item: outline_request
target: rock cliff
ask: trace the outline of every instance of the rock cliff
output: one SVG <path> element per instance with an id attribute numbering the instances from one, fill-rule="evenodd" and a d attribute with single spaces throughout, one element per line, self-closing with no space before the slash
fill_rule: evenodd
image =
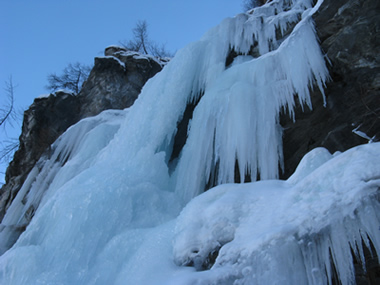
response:
<path id="1" fill-rule="evenodd" d="M 289 120 L 287 116 L 282 116 L 282 124 L 284 128 L 283 141 L 285 168 L 283 178 L 289 177 L 293 172 L 301 159 L 308 151 L 317 147 L 325 147 L 332 153 L 346 150 L 357 145 L 380 140 L 380 2 L 376 0 L 325 0 L 315 18 L 317 33 L 320 39 L 322 48 L 325 54 L 331 78 L 325 89 L 327 103 L 325 107 L 320 92 L 314 92 L 312 96 L 313 110 L 303 110 L 299 107 L 295 115 L 295 122 Z M 380 268 L 376 257 L 367 250 L 366 255 L 366 273 L 360 264 L 355 265 L 357 284 L 380 284 Z"/>
<path id="2" fill-rule="evenodd" d="M 167 61 L 167 59 L 159 59 L 151 56 L 141 55 L 136 52 L 129 52 L 123 48 L 115 46 L 111 46 L 105 49 L 105 56 L 95 58 L 95 64 L 88 78 L 78 96 L 81 113 L 82 118 L 99 114 L 102 111 L 108 109 L 123 109 L 131 106 L 139 94 L 146 81 L 160 71 Z"/>
<path id="3" fill-rule="evenodd" d="M 36 98 L 33 103 L 24 114 L 22 133 L 19 139 L 19 148 L 16 152 L 12 161 L 6 171 L 6 184 L 0 189 L 0 220 L 20 189 L 28 174 L 43 153 L 48 150 L 50 145 L 69 127 L 85 117 L 94 116 L 107 109 L 123 109 L 131 106 L 137 97 L 146 81 L 162 69 L 169 59 L 161 59 L 132 52 L 120 47 L 111 46 L 105 49 L 105 56 L 95 58 L 95 63 L 89 77 L 83 85 L 79 94 L 75 95 L 65 91 L 59 91 L 46 97 Z"/>
<path id="4" fill-rule="evenodd" d="M 15 154 L 13 159 L 7 169 L 5 178 L 6 182 L 1 189 L 0 195 L 0 219 L 2 219 L 7 209 L 17 194 L 28 174 L 43 153 L 56 139 L 60 135 L 70 126 L 79 120 L 79 106 L 77 97 L 72 94 L 63 92 L 57 92 L 47 97 L 40 98 L 36 98 L 31 106 L 24 113 L 22 132 L 19 138 L 19 147 Z"/>
<path id="5" fill-rule="evenodd" d="M 282 177 L 286 178 L 291 174 L 305 153 L 314 148 L 321 146 L 327 148 L 330 152 L 343 151 L 356 145 L 380 140 L 380 16 L 380 2 L 376 0 L 325 0 L 315 18 L 317 33 L 320 39 L 322 49 L 326 55 L 326 59 L 331 78 L 325 89 L 327 103 L 324 107 L 322 96 L 319 92 L 314 92 L 312 99 L 313 110 L 304 110 L 300 108 L 296 111 L 295 123 L 286 116 L 282 116 L 282 125 L 284 129 L 283 141 L 285 162 L 285 173 Z"/>

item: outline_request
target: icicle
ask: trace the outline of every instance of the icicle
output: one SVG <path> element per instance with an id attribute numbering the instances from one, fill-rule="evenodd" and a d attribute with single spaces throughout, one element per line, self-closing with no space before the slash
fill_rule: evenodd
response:
<path id="1" fill-rule="evenodd" d="M 233 19 L 225 20 L 221 26 L 210 31 L 210 37 L 215 34 L 227 39 L 228 43 L 238 53 L 246 54 L 252 46 L 253 39 L 257 39 L 261 56 L 255 59 L 235 60 L 231 66 L 219 74 L 217 78 L 206 84 L 205 92 L 194 112 L 187 143 L 184 148 L 178 165 L 177 176 L 182 178 L 177 181 L 176 191 L 187 201 L 202 192 L 211 175 L 217 177 L 216 184 L 234 182 L 235 172 L 235 161 L 238 161 L 241 182 L 246 174 L 254 181 L 259 173 L 261 179 L 277 179 L 279 166 L 282 166 L 282 134 L 278 116 L 281 108 L 287 108 L 291 116 L 294 116 L 294 97 L 296 93 L 301 106 L 306 105 L 312 108 L 309 89 L 315 83 L 323 94 L 323 85 L 329 75 L 315 34 L 311 16 L 314 10 L 308 9 L 308 13 L 303 13 L 310 5 L 297 1 L 281 6 L 277 1 L 269 6 L 258 7 L 252 15 L 240 15 Z M 299 21 L 286 39 L 276 39 L 274 31 L 276 26 L 284 27 L 295 21 Z M 210 39 L 206 37 L 202 41 L 210 40 L 209 47 L 220 43 L 214 36 Z M 268 18 L 268 13 L 274 13 L 273 5 L 280 5 L 276 8 L 277 14 Z M 268 42 L 277 42 L 273 46 L 277 49 L 269 51 Z M 264 24 L 260 20 L 264 13 L 267 17 Z M 279 13 L 280 9 L 288 9 L 288 11 Z M 216 170 L 216 174 L 210 173 Z"/>

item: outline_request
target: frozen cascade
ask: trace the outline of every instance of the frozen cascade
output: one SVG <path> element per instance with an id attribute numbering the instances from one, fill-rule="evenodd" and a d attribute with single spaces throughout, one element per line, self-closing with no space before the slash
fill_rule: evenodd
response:
<path id="1" fill-rule="evenodd" d="M 294 1 L 292 9 L 281 1 L 275 1 L 268 5 L 258 9 L 251 15 L 242 14 L 233 19 L 227 19 L 219 26 L 209 32 L 203 41 L 209 41 L 207 50 L 213 53 L 206 57 L 217 58 L 218 62 L 211 64 L 221 67 L 216 71 L 211 67 L 204 73 L 211 71 L 215 78 L 209 79 L 204 89 L 204 94 L 194 112 L 190 127 L 188 138 L 176 171 L 178 176 L 176 191 L 187 201 L 204 190 L 206 184 L 212 179 L 211 184 L 216 185 L 223 183 L 234 182 L 236 161 L 240 172 L 240 181 L 244 181 L 245 175 L 250 175 L 250 180 L 255 181 L 259 173 L 261 179 L 277 179 L 279 166 L 282 165 L 282 131 L 279 122 L 279 112 L 286 109 L 293 117 L 294 94 L 297 94 L 301 105 L 306 104 L 310 107 L 309 87 L 316 83 L 323 94 L 323 84 L 327 78 L 327 70 L 314 31 L 311 18 L 312 10 L 305 10 L 309 1 Z M 290 34 L 286 39 L 276 37 L 276 27 L 284 33 L 285 27 L 301 18 Z M 232 49 L 239 54 L 228 69 L 223 69 L 227 53 Z M 248 54 L 256 39 L 261 56 L 254 58 Z"/>
<path id="2" fill-rule="evenodd" d="M 70 128 L 60 137 L 56 141 L 34 167 L 8 210 L 1 223 L 0 242 L 0 254 L 2 254 L 7 247 L 7 243 L 13 239 L 13 236 L 18 237 L 17 232 L 28 224 L 35 211 L 40 205 L 41 200 L 47 189 L 51 189 L 45 196 L 45 200 L 64 184 L 69 180 L 73 178 L 91 165 L 94 158 L 100 150 L 106 146 L 119 128 L 121 123 L 125 117 L 125 112 L 113 110 L 109 110 L 96 117 L 85 119 Z M 67 163 L 66 167 L 62 167 Z"/>
<path id="3" fill-rule="evenodd" d="M 316 85 L 323 94 L 323 86 L 328 76 L 311 18 L 323 1 L 299 0 L 275 0 L 251 12 L 227 19 L 211 30 L 201 40 L 181 49 L 165 68 L 145 85 L 139 97 L 129 110 L 104 112 L 96 117 L 83 120 L 71 128 L 52 146 L 51 155 L 41 159 L 31 173 L 6 215 L 0 229 L 0 246 L 5 249 L 13 227 L 22 227 L 35 210 L 33 218 L 14 246 L 0 257 L 0 284 L 277 284 L 327 284 L 331 278 L 330 250 L 339 277 L 344 284 L 352 283 L 351 247 L 363 261 L 362 239 L 369 248 L 369 238 L 378 252 L 380 248 L 378 229 L 379 219 L 379 205 L 375 197 L 380 186 L 378 161 L 380 144 L 369 144 L 332 157 L 325 150 L 319 149 L 306 156 L 294 175 L 287 181 L 272 180 L 243 184 L 224 184 L 234 182 L 236 164 L 240 172 L 240 182 L 249 174 L 251 180 L 276 178 L 282 162 L 281 129 L 278 116 L 283 110 L 293 117 L 296 94 L 300 104 L 311 107 L 309 89 Z M 188 129 L 188 138 L 178 158 L 171 160 L 178 123 L 182 120 L 187 105 L 196 104 Z M 204 265 L 211 253 L 218 252 L 214 265 Z M 209 184 L 221 185 L 201 194 Z M 185 264 L 210 270 L 199 272 Z"/>

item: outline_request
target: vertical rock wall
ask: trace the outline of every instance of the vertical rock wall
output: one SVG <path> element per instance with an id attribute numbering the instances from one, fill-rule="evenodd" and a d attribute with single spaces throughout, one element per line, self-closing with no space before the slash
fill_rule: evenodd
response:
<path id="1" fill-rule="evenodd" d="M 354 146 L 372 141 L 380 141 L 380 4 L 379 0 L 325 0 L 315 17 L 316 29 L 321 42 L 322 49 L 326 55 L 326 59 L 331 78 L 325 89 L 327 104 L 324 108 L 322 96 L 319 92 L 314 92 L 312 96 L 313 110 L 303 110 L 299 107 L 296 114 L 294 123 L 286 114 L 281 117 L 281 122 L 284 129 L 283 141 L 285 162 L 285 172 L 282 178 L 287 178 L 295 169 L 303 155 L 312 149 L 320 146 L 325 147 L 331 152 L 346 150 Z"/>

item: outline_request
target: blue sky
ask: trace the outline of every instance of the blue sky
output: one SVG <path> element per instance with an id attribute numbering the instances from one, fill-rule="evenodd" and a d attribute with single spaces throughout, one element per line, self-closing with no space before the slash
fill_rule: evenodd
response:
<path id="1" fill-rule="evenodd" d="M 14 93 L 17 107 L 25 110 L 38 95 L 50 93 L 45 89 L 47 75 L 54 72 L 60 73 L 68 63 L 79 62 L 86 64 L 93 64 L 94 57 L 103 55 L 104 48 L 132 38 L 132 30 L 138 20 L 146 20 L 148 24 L 148 31 L 151 39 L 157 42 L 166 44 L 167 49 L 174 52 L 191 42 L 198 40 L 205 32 L 222 21 L 225 17 L 232 17 L 242 11 L 242 1 L 236 0 L 162 0 L 158 1 L 148 0 L 107 0 L 0 0 L 0 80 L 1 94 L 0 105 L 4 100 L 4 92 L 5 82 L 11 75 L 16 88 Z M 10 136 L 18 136 L 21 126 L 14 130 L 7 130 Z M 0 130 L 0 140 L 4 140 L 4 130 Z"/>

